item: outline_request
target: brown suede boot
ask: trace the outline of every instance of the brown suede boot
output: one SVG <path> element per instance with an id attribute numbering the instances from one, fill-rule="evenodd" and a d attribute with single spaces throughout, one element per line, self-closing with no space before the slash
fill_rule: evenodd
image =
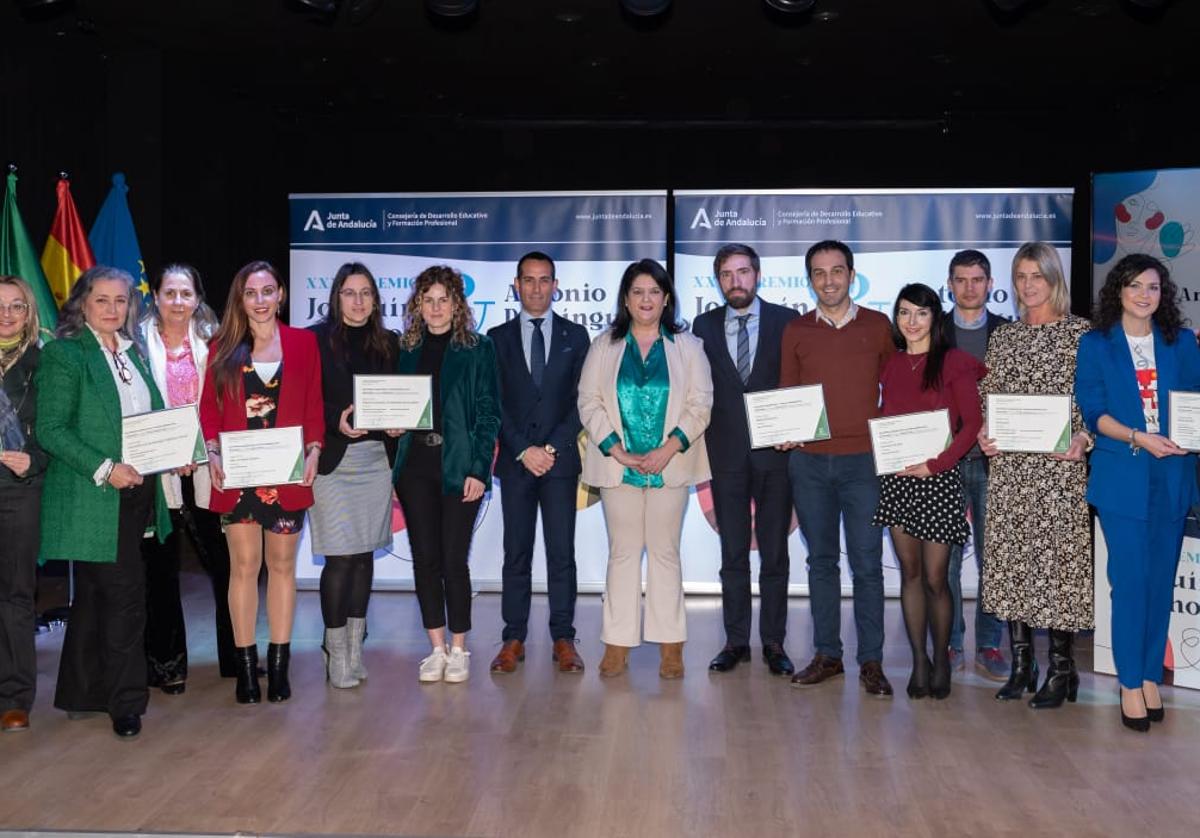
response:
<path id="1" fill-rule="evenodd" d="M 598 670 L 601 677 L 614 677 L 623 673 L 627 667 L 629 648 L 605 643 L 604 648 L 604 654 L 599 666 Z"/>
<path id="2" fill-rule="evenodd" d="M 684 643 L 666 643 L 660 644 L 660 665 L 659 676 L 664 679 L 675 679 L 682 678 L 684 674 L 684 666 L 682 652 Z"/>

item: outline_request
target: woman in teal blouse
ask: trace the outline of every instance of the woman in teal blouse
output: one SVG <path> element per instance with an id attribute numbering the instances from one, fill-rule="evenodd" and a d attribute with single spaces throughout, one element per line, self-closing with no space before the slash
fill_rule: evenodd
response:
<path id="1" fill-rule="evenodd" d="M 614 326 L 594 341 L 583 368 L 579 389 L 579 412 L 589 439 L 581 480 L 600 489 L 610 544 L 602 629 L 605 653 L 599 669 L 602 676 L 612 677 L 626 670 L 628 651 L 642 640 L 641 563 L 643 552 L 647 553 L 645 640 L 660 643 L 660 677 L 677 678 L 683 675 L 682 648 L 686 634 L 679 542 L 690 486 L 710 476 L 703 432 L 708 422 L 713 398 L 710 371 L 701 341 L 683 332 L 677 321 L 675 296 L 670 275 L 656 262 L 648 259 L 630 264 L 622 277 Z"/>

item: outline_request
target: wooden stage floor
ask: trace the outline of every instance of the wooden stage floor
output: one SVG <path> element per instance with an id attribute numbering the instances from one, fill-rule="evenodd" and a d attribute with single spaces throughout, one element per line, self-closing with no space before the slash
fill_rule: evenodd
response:
<path id="1" fill-rule="evenodd" d="M 415 668 L 426 647 L 413 594 L 384 592 L 373 597 L 366 659 L 370 680 L 356 690 L 335 690 L 323 683 L 318 595 L 301 592 L 293 648 L 293 700 L 282 705 L 236 706 L 231 681 L 216 677 L 209 593 L 201 576 L 187 572 L 185 604 L 191 636 L 191 676 L 184 696 L 153 693 L 143 735 L 133 742 L 115 739 L 105 716 L 73 722 L 50 706 L 62 632 L 39 637 L 39 694 L 30 732 L 0 736 L 0 830 L 94 830 L 108 832 L 546 836 L 821 835 L 872 836 L 1197 835 L 1200 825 L 1195 789 L 1200 770 L 1200 694 L 1166 689 L 1168 720 L 1145 735 L 1119 726 L 1115 678 L 1085 674 L 1078 704 L 1041 712 L 992 700 L 996 685 L 969 671 L 956 674 L 951 698 L 913 702 L 902 695 L 910 664 L 897 601 L 888 601 L 885 667 L 899 695 L 888 701 L 865 696 L 852 665 L 845 678 L 805 691 L 770 676 L 759 658 L 725 675 L 710 674 L 705 665 L 723 641 L 718 597 L 688 598 L 687 677 L 671 683 L 657 678 L 657 647 L 634 649 L 629 675 L 609 681 L 598 678 L 600 599 L 581 595 L 577 620 L 588 671 L 581 676 L 556 674 L 551 666 L 545 597 L 535 597 L 528 658 L 516 675 L 492 676 L 486 671 L 501 631 L 498 595 L 479 595 L 474 605 L 472 677 L 466 684 L 419 685 Z M 811 655 L 807 600 L 791 604 L 789 650 L 799 665 Z M 842 605 L 848 661 L 853 661 L 853 623 L 849 600 Z M 1081 665 L 1090 669 L 1090 640 L 1082 641 Z"/>

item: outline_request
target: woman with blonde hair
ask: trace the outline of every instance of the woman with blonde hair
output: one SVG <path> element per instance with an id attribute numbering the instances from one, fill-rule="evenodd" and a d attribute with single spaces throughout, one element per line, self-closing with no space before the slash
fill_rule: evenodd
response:
<path id="1" fill-rule="evenodd" d="M 290 643 L 296 601 L 295 558 L 306 509 L 314 503 L 312 489 L 325 432 L 319 354 L 313 333 L 284 325 L 277 318 L 287 295 L 278 272 L 268 262 L 256 261 L 243 266 L 234 277 L 220 326 L 209 345 L 209 362 L 201 398 L 201 422 L 208 452 L 213 489 L 210 510 L 221 514 L 231 558 L 229 602 L 236 652 L 236 702 L 256 705 L 261 699 L 257 670 L 256 622 L 258 603 L 258 575 L 264 559 L 268 570 L 267 603 L 269 634 L 267 669 L 269 702 L 284 702 L 292 695 L 289 681 Z M 306 451 L 301 483 L 225 490 L 219 439 L 221 431 L 241 431 L 299 425 Z"/>
<path id="2" fill-rule="evenodd" d="M 39 548 L 41 487 L 48 457 L 38 444 L 35 428 L 37 394 L 34 380 L 40 357 L 38 344 L 39 320 L 35 297 L 27 283 L 18 277 L 0 275 L 0 463 L 0 575 L 0 732 L 27 730 L 36 689 L 35 614 L 35 570 Z"/>
<path id="3" fill-rule="evenodd" d="M 399 374 L 428 375 L 432 378 L 432 429 L 400 435 L 393 473 L 394 486 L 405 516 L 412 553 L 414 582 L 423 620 L 433 649 L 419 667 L 420 682 L 463 682 L 470 676 L 466 635 L 471 627 L 471 591 L 468 559 L 474 526 L 482 497 L 491 484 L 495 447 L 500 425 L 499 382 L 493 342 L 476 331 L 460 273 L 448 266 L 431 266 L 416 276 L 405 310 L 405 323 L 396 370 Z M 449 648 L 444 644 L 447 625 L 452 636 Z"/>

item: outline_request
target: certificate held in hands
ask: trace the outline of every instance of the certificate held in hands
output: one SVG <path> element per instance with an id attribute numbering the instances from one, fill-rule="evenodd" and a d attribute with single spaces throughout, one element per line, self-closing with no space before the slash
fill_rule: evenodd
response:
<path id="1" fill-rule="evenodd" d="M 917 465 L 937 456 L 950 446 L 952 437 L 950 429 L 948 409 L 934 410 L 872 419 L 868 423 L 877 475 L 893 474 L 913 465 Z"/>
<path id="2" fill-rule="evenodd" d="M 1071 444 L 1071 396 L 1063 394 L 1036 395 L 1030 394 L 988 394 L 987 399 L 987 435 L 995 440 L 999 450 L 1003 452 L 1038 453 L 1065 453 Z"/>
<path id="3" fill-rule="evenodd" d="M 195 404 L 127 416 L 122 419 L 122 452 L 121 461 L 131 466 L 144 476 L 163 472 L 197 463 L 208 462 L 197 410 Z"/>
<path id="4" fill-rule="evenodd" d="M 224 472 L 224 489 L 233 489 L 301 483 L 303 479 L 304 461 L 303 433 L 300 426 L 282 427 L 220 433 L 221 465 Z"/>
<path id="5" fill-rule="evenodd" d="M 354 397 L 353 426 L 359 430 L 386 430 L 390 429 L 421 430 L 432 430 L 432 378 L 427 375 L 368 375 L 356 374 L 353 381 Z"/>
<path id="6" fill-rule="evenodd" d="M 1200 393 L 1174 390 L 1169 392 L 1169 407 L 1168 426 L 1171 440 L 1181 448 L 1190 451 L 1200 451 Z"/>
<path id="7" fill-rule="evenodd" d="M 822 386 L 818 384 L 760 391 L 744 394 L 751 448 L 759 449 L 789 442 L 805 442 L 829 439 L 830 434 L 823 396 Z"/>

